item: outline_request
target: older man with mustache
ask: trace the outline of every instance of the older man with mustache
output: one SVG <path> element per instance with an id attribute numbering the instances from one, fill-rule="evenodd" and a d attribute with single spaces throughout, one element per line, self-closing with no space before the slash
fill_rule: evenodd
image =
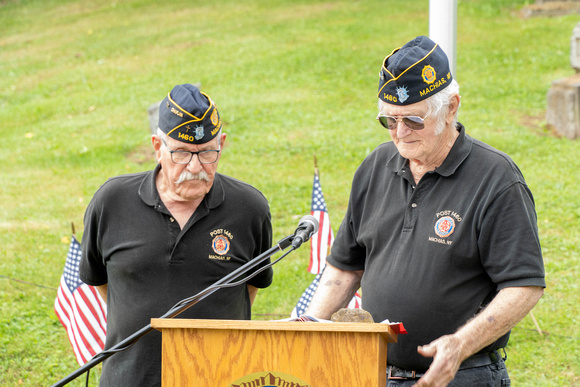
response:
<path id="1" fill-rule="evenodd" d="M 214 102 L 192 84 L 176 85 L 160 105 L 158 132 L 151 138 L 158 164 L 155 170 L 111 178 L 97 191 L 87 209 L 82 246 L 83 255 L 80 267 L 80 279 L 96 287 L 107 302 L 108 319 L 106 348 L 110 348 L 164 313 L 179 301 L 199 292 L 271 247 L 272 238 L 271 219 L 267 200 L 258 190 L 236 179 L 216 173 L 226 135 L 222 130 L 222 122 Z M 161 382 L 161 336 L 155 331 L 145 336 L 130 348 L 107 359 L 103 365 L 100 386 L 159 386 Z M 203 319 L 250 319 L 252 303 L 258 290 L 272 284 L 272 269 L 267 269 L 243 285 L 222 289 L 182 313 L 179 317 Z"/>

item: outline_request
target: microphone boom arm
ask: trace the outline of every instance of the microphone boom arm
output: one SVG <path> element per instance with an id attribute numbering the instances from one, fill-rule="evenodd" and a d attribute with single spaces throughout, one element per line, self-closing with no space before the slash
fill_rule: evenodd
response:
<path id="1" fill-rule="evenodd" d="M 207 297 L 225 285 L 229 284 L 239 277 L 245 274 L 266 260 L 279 251 L 282 251 L 291 246 L 293 240 L 296 235 L 290 235 L 279 241 L 276 245 L 227 275 L 194 296 L 181 301 L 159 318 L 162 319 L 169 319 L 178 315 Z M 67 384 L 111 356 L 118 352 L 125 350 L 153 329 L 149 324 L 112 347 L 97 354 L 89 361 L 69 375 L 51 386 L 52 387 L 60 387 Z M 296 249 L 294 248 L 287 253 Z"/>

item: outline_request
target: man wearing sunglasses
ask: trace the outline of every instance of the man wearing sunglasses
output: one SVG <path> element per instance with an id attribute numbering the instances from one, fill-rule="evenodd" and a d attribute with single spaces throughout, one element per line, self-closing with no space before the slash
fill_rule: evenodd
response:
<path id="1" fill-rule="evenodd" d="M 96 193 L 86 211 L 79 277 L 86 283 L 96 286 L 107 303 L 107 325 L 106 348 L 111 347 L 149 324 L 151 318 L 160 317 L 180 301 L 200 292 L 271 247 L 272 237 L 271 220 L 268 202 L 258 190 L 240 181 L 216 172 L 226 136 L 222 131 L 222 122 L 214 102 L 192 84 L 176 85 L 160 104 L 158 132 L 151 138 L 158 166 L 153 170 L 109 179 Z M 161 338 L 159 332 L 153 331 L 143 337 L 131 347 L 108 358 L 103 365 L 100 386 L 161 386 Z M 249 280 L 247 284 L 221 289 L 179 315 L 180 318 L 215 319 L 250 319 L 252 303 L 258 290 L 272 284 L 273 270 L 269 268 Z"/>
<path id="2" fill-rule="evenodd" d="M 403 322 L 408 332 L 388 347 L 387 386 L 506 386 L 510 383 L 504 360 L 510 331 L 538 302 L 546 285 L 533 198 L 519 169 L 507 155 L 469 136 L 456 118 L 460 103 L 459 87 L 449 69 L 448 60 L 441 48 L 427 37 L 421 35 L 385 57 L 380 73 L 378 121 L 393 141 L 379 145 L 363 162 L 354 176 L 348 209 L 335 241 L 319 287 L 306 314 L 328 319 L 335 310 L 345 306 L 358 288 L 362 287 L 362 306 L 378 322 L 386 319 Z"/>

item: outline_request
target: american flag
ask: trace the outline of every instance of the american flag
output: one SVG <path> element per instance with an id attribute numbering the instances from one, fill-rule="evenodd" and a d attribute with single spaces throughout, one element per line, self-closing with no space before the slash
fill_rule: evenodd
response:
<path id="1" fill-rule="evenodd" d="M 311 241 L 310 264 L 307 270 L 313 274 L 320 274 L 326 263 L 326 258 L 329 253 L 330 249 L 334 240 L 334 236 L 320 183 L 318 173 L 315 173 L 312 192 L 311 207 L 311 215 L 317 219 L 319 224 L 319 231 L 311 237 Z"/>
<path id="2" fill-rule="evenodd" d="M 298 302 L 291 313 L 291 317 L 298 317 L 304 314 L 310 303 L 317 288 L 326 263 L 326 258 L 334 241 L 334 236 L 317 171 L 316 170 L 314 177 L 311 206 L 311 215 L 318 219 L 319 225 L 319 231 L 311 237 L 311 242 L 310 263 L 307 271 L 317 275 L 312 282 L 303 293 Z M 361 308 L 361 297 L 358 291 L 348 304 L 348 308 Z"/>
<path id="3" fill-rule="evenodd" d="M 81 246 L 73 234 L 54 306 L 55 313 L 66 330 L 75 355 L 79 364 L 83 365 L 95 355 L 103 350 L 106 333 L 106 305 L 98 293 L 96 288 L 83 283 L 79 278 L 79 265 L 81 257 Z"/>
<path id="4" fill-rule="evenodd" d="M 291 317 L 298 317 L 303 315 L 307 309 L 317 288 L 319 284 L 320 278 L 325 268 L 323 268 L 322 272 L 316 275 L 313 281 L 303 293 L 295 307 L 291 313 Z M 361 297 L 359 292 L 357 291 L 354 297 L 352 298 L 347 307 L 350 308 L 361 308 Z"/>
<path id="5" fill-rule="evenodd" d="M 304 314 L 309 305 L 316 290 L 318 286 L 322 272 L 317 274 L 313 281 L 303 293 L 295 307 L 291 313 L 291 317 L 298 317 Z"/>

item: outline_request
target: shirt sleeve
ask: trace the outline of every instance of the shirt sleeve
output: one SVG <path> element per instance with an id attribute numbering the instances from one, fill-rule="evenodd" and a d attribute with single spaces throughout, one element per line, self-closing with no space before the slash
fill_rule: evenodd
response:
<path id="1" fill-rule="evenodd" d="M 272 245 L 272 228 L 270 211 L 268 210 L 266 215 L 261 225 L 261 229 L 256 231 L 255 235 L 257 248 L 254 253 L 254 258 L 267 251 Z M 258 288 L 265 288 L 271 285 L 273 278 L 273 269 L 270 267 L 248 281 L 249 284 Z M 261 268 L 270 263 L 271 259 L 267 259 L 260 267 Z"/>
<path id="2" fill-rule="evenodd" d="M 537 226 L 537 218 L 532 195 L 525 183 L 515 182 L 497 195 L 488 208 L 482 223 L 478 242 L 482 264 L 493 282 L 497 284 L 499 290 L 507 287 L 522 286 L 538 286 L 545 287 L 545 273 Z"/>
<path id="3" fill-rule="evenodd" d="M 79 278 L 88 285 L 94 286 L 105 285 L 108 281 L 106 267 L 103 259 L 101 253 L 99 238 L 100 210 L 99 212 L 98 198 L 95 196 L 91 201 L 85 212 L 84 221 L 84 230 L 81 243 L 82 255 L 79 267 Z"/>

